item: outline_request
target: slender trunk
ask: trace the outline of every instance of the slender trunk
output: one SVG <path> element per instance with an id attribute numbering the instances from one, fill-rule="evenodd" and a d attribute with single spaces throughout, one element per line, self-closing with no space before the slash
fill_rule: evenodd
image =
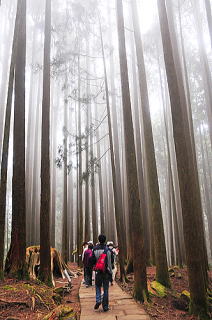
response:
<path id="1" fill-rule="evenodd" d="M 63 213 L 62 234 L 62 257 L 67 264 L 68 260 L 68 206 L 67 208 L 68 202 L 68 176 L 68 168 L 67 170 L 68 162 L 68 138 L 67 133 L 68 127 L 67 129 L 68 119 L 68 107 L 67 92 L 68 80 L 66 75 L 65 80 L 65 86 L 64 109 L 64 124 L 63 131 L 64 139 L 63 137 L 64 157 L 64 164 L 63 162 L 64 167 L 63 174 Z"/>
<path id="2" fill-rule="evenodd" d="M 139 190 L 137 172 L 136 158 L 134 137 L 131 106 L 129 84 L 125 39 L 125 33 L 123 11 L 123 5 L 122 0 L 117 0 L 117 21 L 119 45 L 119 54 L 121 78 L 122 90 L 122 98 L 124 122 L 125 149 L 128 192 L 128 197 L 129 215 L 133 233 L 132 240 L 133 238 L 133 252 L 134 274 L 134 297 L 140 301 L 144 301 L 148 295 L 147 285 L 146 264 L 144 243 L 143 228 L 140 212 L 142 204 L 140 203 L 139 194 Z"/>
<path id="3" fill-rule="evenodd" d="M 13 147 L 13 168 L 12 191 L 12 221 L 11 242 L 9 251 L 7 255 L 5 266 L 5 270 L 8 274 L 22 279 L 27 276 L 26 259 L 26 223 L 25 190 L 25 76 L 26 54 L 26 1 L 24 0 L 21 5 L 21 18 L 20 31 L 18 37 L 17 56 L 15 66 L 15 88 L 14 111 L 14 124 Z"/>
<path id="4" fill-rule="evenodd" d="M 210 0 L 205 0 L 205 5 L 206 9 L 207 19 L 209 31 L 211 44 L 211 49 L 212 47 L 212 15 L 211 8 L 211 4 Z"/>
<path id="5" fill-rule="evenodd" d="M 203 270 L 202 257 L 200 253 L 202 249 L 202 240 L 199 234 L 199 224 L 198 217 L 201 210 L 201 206 L 195 171 L 194 161 L 192 155 L 192 145 L 189 129 L 188 119 L 184 111 L 186 107 L 182 102 L 180 98 L 181 96 L 178 83 L 177 72 L 175 64 L 168 22 L 165 0 L 158 0 L 159 17 L 161 30 L 165 65 L 170 95 L 173 130 L 179 179 L 182 208 L 184 234 L 186 250 L 188 271 L 190 292 L 191 292 L 191 312 L 198 314 L 207 314 L 206 288 Z"/>
<path id="6" fill-rule="evenodd" d="M 50 149 L 50 64 L 51 42 L 51 0 L 46 0 L 45 19 L 45 29 L 44 52 L 44 59 L 43 82 L 43 90 L 42 113 L 42 126 L 41 149 L 41 195 L 40 218 L 40 267 L 39 276 L 40 280 L 44 282 L 48 285 L 52 285 L 51 264 L 50 241 L 50 159 L 49 155 Z"/>
<path id="7" fill-rule="evenodd" d="M 142 41 L 141 36 L 139 30 L 139 23 L 136 2 L 132 1 L 132 8 L 134 31 L 137 59 L 141 101 L 141 111 L 143 122 L 143 132 L 145 143 L 145 153 L 147 160 L 147 170 L 149 186 L 150 198 L 152 208 L 151 208 L 153 228 L 154 232 L 154 237 L 156 265 L 156 280 L 162 284 L 168 287 L 170 286 L 170 282 L 169 278 L 167 262 L 165 240 L 161 205 L 158 179 L 155 155 L 153 137 L 151 120 L 150 113 L 148 92 L 145 67 L 143 54 Z"/>
<path id="8" fill-rule="evenodd" d="M 82 151 L 81 130 L 81 100 L 80 102 L 81 94 L 81 89 L 80 91 L 81 86 L 80 65 L 80 55 L 78 58 L 78 139 L 77 143 L 78 147 L 77 153 L 78 151 L 78 200 L 77 225 L 77 240 L 78 260 L 78 265 L 80 262 L 79 256 L 82 252 L 83 230 L 83 213 L 82 192 Z"/>
<path id="9" fill-rule="evenodd" d="M 14 70 L 16 59 L 18 43 L 18 38 L 21 19 L 22 1 L 24 0 L 19 0 L 17 7 L 16 19 L 15 24 L 12 52 L 10 67 L 8 89 L 7 96 L 6 111 L 4 127 L 3 146 L 2 150 L 1 167 L 0 193 L 0 278 L 4 277 L 3 276 L 3 272 L 4 250 L 5 225 L 6 203 L 7 179 L 8 162 L 9 142 L 10 128 L 11 116 L 12 102 L 14 79 Z"/>
<path id="10" fill-rule="evenodd" d="M 103 198 L 103 189 L 102 172 L 102 166 L 101 162 L 99 162 L 98 171 L 98 181 L 99 193 L 100 211 L 100 233 L 103 234 L 105 233 L 105 214 Z M 96 131 L 97 149 L 97 158 L 99 159 L 101 156 L 100 142 L 98 142 L 100 138 L 99 131 L 99 130 Z M 95 113 L 96 119 L 98 115 L 97 112 L 97 105 L 95 105 Z"/>
<path id="11" fill-rule="evenodd" d="M 118 240 L 120 251 L 119 255 L 120 269 L 120 277 L 121 281 L 125 280 L 124 256 L 124 252 L 126 247 L 124 247 L 123 227 L 122 208 L 121 203 L 119 199 L 118 193 L 118 189 L 115 161 L 114 148 L 112 136 L 112 130 L 111 115 L 109 98 L 109 94 L 108 83 L 106 66 L 104 48 L 101 23 L 99 17 L 100 32 L 101 44 L 103 60 L 104 72 L 105 87 L 106 99 L 107 113 L 108 125 L 109 133 L 110 153 L 110 157 L 112 172 L 112 182 L 114 198 L 115 211 L 116 225 L 117 230 Z"/>

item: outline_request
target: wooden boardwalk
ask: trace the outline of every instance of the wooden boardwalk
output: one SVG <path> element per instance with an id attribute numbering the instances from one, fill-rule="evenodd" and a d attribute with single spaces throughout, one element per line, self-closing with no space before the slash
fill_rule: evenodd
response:
<path id="1" fill-rule="evenodd" d="M 82 283 L 80 290 L 80 294 L 81 312 L 80 320 L 150 320 L 150 318 L 142 307 L 134 301 L 132 297 L 126 293 L 122 291 L 120 287 L 115 283 L 109 289 L 109 302 L 110 310 L 107 312 L 103 312 L 101 305 L 98 310 L 94 310 L 95 300 L 95 290 L 94 286 L 86 289 Z"/>

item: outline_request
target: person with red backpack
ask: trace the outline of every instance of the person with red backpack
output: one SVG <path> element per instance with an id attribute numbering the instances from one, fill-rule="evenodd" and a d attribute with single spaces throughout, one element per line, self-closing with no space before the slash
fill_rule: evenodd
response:
<path id="1" fill-rule="evenodd" d="M 99 240 L 99 244 L 93 248 L 93 254 L 91 260 L 92 258 L 92 263 L 94 267 L 95 275 L 96 299 L 96 303 L 94 307 L 94 309 L 98 309 L 101 304 L 102 304 L 103 310 L 105 312 L 109 310 L 109 281 L 111 277 L 112 273 L 112 263 L 113 263 L 112 259 L 111 252 L 108 248 L 105 243 L 106 241 L 106 236 L 104 235 L 99 235 L 98 240 Z M 104 291 L 103 296 L 103 300 L 101 297 L 101 292 L 102 286 Z"/>
<path id="2" fill-rule="evenodd" d="M 90 242 L 88 242 L 88 250 L 87 248 L 84 252 L 83 260 L 84 268 L 84 278 L 86 287 L 92 286 L 92 266 L 90 262 L 91 256 L 92 258 L 92 254 L 93 244 Z"/>

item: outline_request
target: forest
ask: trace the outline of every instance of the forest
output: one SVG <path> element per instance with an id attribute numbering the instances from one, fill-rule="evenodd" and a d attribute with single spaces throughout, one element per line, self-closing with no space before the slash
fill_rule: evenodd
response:
<path id="1" fill-rule="evenodd" d="M 0 248 L 0 319 L 79 319 L 79 315 L 69 317 L 43 317 L 55 307 L 45 304 L 39 287 L 46 292 L 54 291 L 59 282 L 54 280 L 55 264 L 59 269 L 59 280 L 67 269 L 77 296 L 82 278 L 82 264 L 83 242 L 90 241 L 97 243 L 99 234 L 103 234 L 119 248 L 116 282 L 121 289 L 131 295 L 135 301 L 144 307 L 150 319 L 184 320 L 211 319 L 212 313 L 212 19 L 212 0 L 0 0 Z M 27 284 L 32 306 L 18 300 L 23 292 L 18 290 Z M 15 308 L 28 308 L 26 314 L 16 318 Z M 159 298 L 161 290 L 166 294 Z"/>

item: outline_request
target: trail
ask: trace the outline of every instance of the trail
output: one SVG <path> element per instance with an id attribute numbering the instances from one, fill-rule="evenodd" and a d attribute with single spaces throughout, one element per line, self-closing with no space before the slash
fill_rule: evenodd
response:
<path id="1" fill-rule="evenodd" d="M 82 283 L 79 294 L 80 296 L 81 309 L 81 313 L 80 320 L 150 320 L 150 317 L 146 313 L 144 309 L 137 303 L 134 300 L 131 296 L 121 290 L 121 289 L 115 282 L 114 285 L 109 287 L 109 302 L 110 310 L 107 312 L 103 312 L 101 305 L 98 310 L 94 310 L 95 298 L 95 287 L 86 288 Z"/>

